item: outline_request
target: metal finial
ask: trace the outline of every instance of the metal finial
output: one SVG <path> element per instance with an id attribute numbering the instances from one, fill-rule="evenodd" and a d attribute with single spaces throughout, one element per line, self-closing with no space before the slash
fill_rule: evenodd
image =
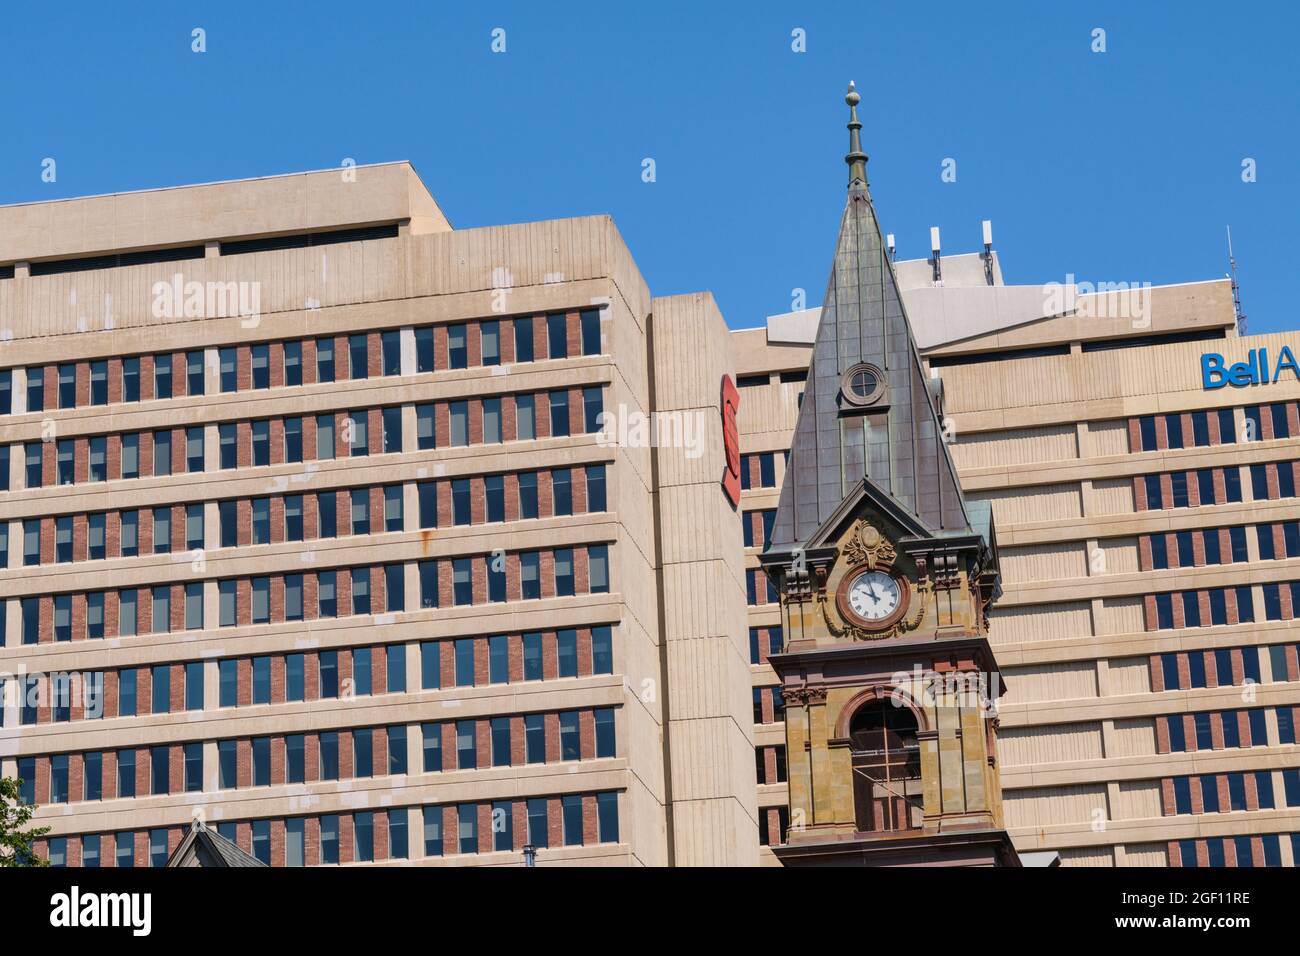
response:
<path id="1" fill-rule="evenodd" d="M 851 80 L 844 100 L 850 108 L 850 119 L 848 125 L 850 133 L 850 151 L 845 157 L 845 162 L 850 166 L 849 181 L 850 188 L 858 184 L 867 186 L 866 169 L 867 156 L 861 147 L 860 135 L 861 125 L 857 115 L 856 108 L 861 98 Z"/>

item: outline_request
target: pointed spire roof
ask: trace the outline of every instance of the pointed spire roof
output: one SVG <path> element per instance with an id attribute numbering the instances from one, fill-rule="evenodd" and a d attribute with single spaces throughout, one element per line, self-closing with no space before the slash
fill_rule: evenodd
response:
<path id="1" fill-rule="evenodd" d="M 168 858 L 166 867 L 171 868 L 195 866 L 204 867 L 265 867 L 266 865 L 231 841 L 196 818 L 188 832 Z"/>
<path id="2" fill-rule="evenodd" d="M 864 476 L 936 535 L 972 534 L 972 524 L 942 432 L 936 398 L 938 383 L 925 375 L 869 194 L 856 107 L 861 98 L 851 83 L 845 99 L 849 107 L 849 193 L 840 228 L 833 265 L 773 529 L 772 550 L 784 550 L 806 543 L 847 497 L 862 486 Z M 857 378 L 860 391 L 869 393 L 877 380 L 884 384 L 878 398 L 858 407 L 841 393 L 847 372 L 864 365 Z M 975 529 L 983 533 L 988 517 L 982 513 L 975 516 Z"/>

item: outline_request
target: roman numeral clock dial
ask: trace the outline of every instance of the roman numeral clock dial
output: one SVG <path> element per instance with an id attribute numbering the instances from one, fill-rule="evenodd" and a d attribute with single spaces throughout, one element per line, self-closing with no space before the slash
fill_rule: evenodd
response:
<path id="1" fill-rule="evenodd" d="M 850 572 L 841 588 L 839 602 L 840 609 L 847 622 L 865 630 L 877 631 L 887 629 L 896 623 L 906 611 L 909 594 L 906 583 L 890 571 L 879 568 L 871 569 L 864 568 Z"/>
<path id="2" fill-rule="evenodd" d="M 900 590 L 897 582 L 892 576 L 880 571 L 868 571 L 859 574 L 852 582 L 849 589 L 849 603 L 854 612 L 866 621 L 877 622 L 887 617 L 899 606 Z"/>

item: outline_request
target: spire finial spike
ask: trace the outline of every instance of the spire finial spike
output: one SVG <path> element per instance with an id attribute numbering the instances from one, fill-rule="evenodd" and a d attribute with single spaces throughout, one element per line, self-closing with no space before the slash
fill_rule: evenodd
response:
<path id="1" fill-rule="evenodd" d="M 848 126 L 850 134 L 850 151 L 845 157 L 845 162 L 850 166 L 849 179 L 850 190 L 856 186 L 867 187 L 866 169 L 867 155 L 862 150 L 860 138 L 861 123 L 858 118 L 856 108 L 861 99 L 853 81 L 850 81 L 844 100 L 851 110 Z"/>

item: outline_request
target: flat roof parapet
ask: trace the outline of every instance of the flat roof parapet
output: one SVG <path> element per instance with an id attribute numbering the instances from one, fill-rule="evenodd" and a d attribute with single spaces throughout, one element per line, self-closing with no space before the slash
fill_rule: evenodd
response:
<path id="1" fill-rule="evenodd" d="M 114 254 L 223 240 L 244 239 L 401 222 L 414 234 L 450 231 L 452 227 L 410 163 L 406 161 L 259 178 L 0 206 L 0 264 Z"/>

